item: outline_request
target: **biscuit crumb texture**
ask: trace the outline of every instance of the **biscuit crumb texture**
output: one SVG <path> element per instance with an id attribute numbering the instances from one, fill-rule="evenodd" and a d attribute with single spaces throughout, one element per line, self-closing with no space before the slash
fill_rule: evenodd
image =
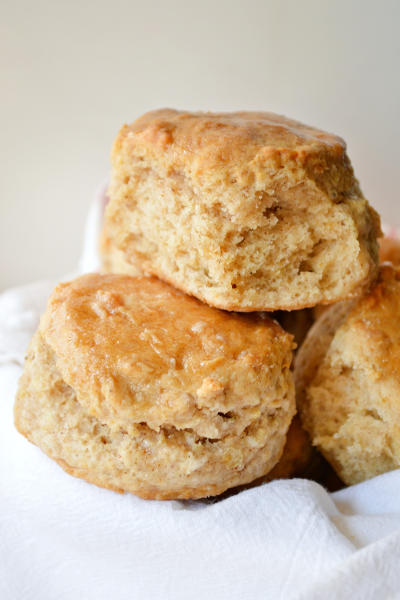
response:
<path id="1" fill-rule="evenodd" d="M 56 461 L 68 472 L 100 486 L 153 499 L 198 498 L 218 494 L 229 488 L 248 483 L 268 473 L 281 457 L 290 423 L 295 411 L 294 388 L 290 367 L 293 341 L 276 323 L 262 316 L 235 315 L 213 309 L 155 279 L 126 277 L 118 275 L 88 275 L 56 288 L 30 346 L 15 405 L 15 420 L 18 430 Z"/>
<path id="2" fill-rule="evenodd" d="M 310 434 L 313 444 L 319 448 L 346 484 L 354 484 L 399 467 L 400 459 L 400 271 L 389 265 L 384 265 L 381 269 L 379 281 L 370 294 L 360 300 L 340 304 L 330 308 L 313 327 L 297 356 L 295 372 L 298 405 L 303 424 Z"/>
<path id="3" fill-rule="evenodd" d="M 123 127 L 114 144 L 112 155 L 112 176 L 101 247 L 105 271 L 135 274 L 139 272 L 155 275 L 212 306 L 234 311 L 289 310 L 331 303 L 362 293 L 377 275 L 379 219 L 362 194 L 348 158 L 343 140 L 334 136 L 271 113 L 187 113 L 166 109 L 146 114 L 131 125 Z"/>

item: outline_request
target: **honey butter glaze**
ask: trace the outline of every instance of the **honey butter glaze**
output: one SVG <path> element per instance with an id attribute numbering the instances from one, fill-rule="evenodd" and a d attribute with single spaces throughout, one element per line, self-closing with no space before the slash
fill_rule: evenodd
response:
<path id="1" fill-rule="evenodd" d="M 317 129 L 281 115 L 269 112 L 252 112 L 210 113 L 204 112 L 192 113 L 170 109 L 162 109 L 154 111 L 150 111 L 135 121 L 127 130 L 136 134 L 148 132 L 155 136 L 159 136 L 166 144 L 172 142 L 193 152 L 211 142 L 219 146 L 226 145 L 227 149 L 239 141 L 240 150 L 249 154 L 262 147 L 270 147 L 291 149 L 303 146 L 309 146 L 325 144 L 333 148 L 345 148 L 345 141 L 337 136 Z"/>
<path id="2" fill-rule="evenodd" d="M 229 434 L 239 435 L 263 414 L 273 417 L 280 411 L 294 413 L 294 399 L 280 390 L 280 377 L 290 369 L 292 337 L 284 332 L 278 324 L 262 316 L 232 314 L 209 307 L 154 278 L 135 278 L 119 275 L 101 275 L 91 274 L 58 286 L 54 291 L 40 325 L 40 333 L 55 355 L 57 367 L 66 383 L 72 387 L 80 404 L 88 413 L 111 426 L 129 431 L 129 425 L 144 422 L 155 431 L 170 426 L 179 429 L 188 429 L 201 437 L 217 439 Z"/>

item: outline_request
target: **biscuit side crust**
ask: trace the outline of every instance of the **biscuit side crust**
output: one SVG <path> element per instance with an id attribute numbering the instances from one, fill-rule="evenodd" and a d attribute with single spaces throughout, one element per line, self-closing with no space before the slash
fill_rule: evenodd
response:
<path id="1" fill-rule="evenodd" d="M 304 476 L 310 467 L 316 460 L 316 452 L 312 445 L 308 434 L 303 428 L 298 414 L 296 414 L 291 423 L 287 436 L 285 447 L 279 461 L 271 471 L 266 475 L 265 480 L 270 481 L 277 479 L 285 479 Z"/>
<path id="2" fill-rule="evenodd" d="M 390 262 L 396 266 L 400 266 L 400 239 L 386 236 L 379 240 L 379 246 L 380 262 Z"/>

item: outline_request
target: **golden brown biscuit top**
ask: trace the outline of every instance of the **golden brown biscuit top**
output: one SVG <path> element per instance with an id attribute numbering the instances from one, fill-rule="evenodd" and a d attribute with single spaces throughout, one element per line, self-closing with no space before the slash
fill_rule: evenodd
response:
<path id="1" fill-rule="evenodd" d="M 168 109 L 161 109 L 147 113 L 128 126 L 123 127 L 114 145 L 114 156 L 118 153 L 121 146 L 127 142 L 135 155 L 143 157 L 155 155 L 167 165 L 186 166 L 190 165 L 192 170 L 199 171 L 231 165 L 244 164 L 248 165 L 253 162 L 273 160 L 278 163 L 292 160 L 303 162 L 311 155 L 320 153 L 327 154 L 337 159 L 345 155 L 345 143 L 341 138 L 282 116 L 267 112 L 193 113 Z"/>
<path id="2" fill-rule="evenodd" d="M 381 266 L 379 279 L 372 291 L 355 305 L 341 329 L 348 340 L 345 347 L 349 349 L 349 356 L 354 355 L 368 369 L 370 376 L 377 380 L 390 375 L 400 378 L 400 269 L 388 264 Z M 338 336 L 336 343 L 343 346 L 342 337 Z"/>
<path id="3" fill-rule="evenodd" d="M 67 383 L 73 387 L 81 402 L 94 414 L 102 414 L 108 417 L 114 410 L 122 417 L 135 420 L 146 412 L 150 422 L 164 422 L 175 415 L 193 417 L 193 398 L 196 398 L 196 410 L 213 403 L 213 399 L 235 390 L 248 403 L 249 397 L 241 388 L 240 373 L 262 369 L 273 377 L 278 364 L 280 369 L 289 362 L 292 337 L 284 332 L 276 323 L 267 318 L 237 315 L 211 308 L 154 278 L 134 278 L 115 274 L 105 275 L 91 274 L 58 286 L 53 293 L 41 322 L 41 333 L 55 354 L 58 367 Z"/>

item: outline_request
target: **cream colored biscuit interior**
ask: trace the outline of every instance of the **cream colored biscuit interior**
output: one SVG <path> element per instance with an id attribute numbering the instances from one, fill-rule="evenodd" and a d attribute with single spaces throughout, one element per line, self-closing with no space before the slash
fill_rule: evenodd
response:
<path id="1" fill-rule="evenodd" d="M 290 369 L 292 338 L 273 322 L 262 317 L 233 315 L 212 309 L 154 279 L 89 275 L 56 287 L 31 345 L 18 393 L 15 410 L 17 428 L 71 473 L 102 486 L 132 492 L 146 498 L 195 498 L 220 493 L 228 488 L 247 483 L 266 474 L 280 458 L 295 408 L 293 384 Z"/>
<path id="2" fill-rule="evenodd" d="M 162 109 L 146 115 L 133 124 L 122 129 L 115 143 L 112 155 L 113 168 L 102 245 L 104 268 L 109 271 L 154 274 L 211 305 L 224 309 L 241 311 L 293 309 L 333 302 L 362 292 L 376 276 L 378 219 L 362 195 L 341 139 L 271 113 L 194 114 Z"/>

